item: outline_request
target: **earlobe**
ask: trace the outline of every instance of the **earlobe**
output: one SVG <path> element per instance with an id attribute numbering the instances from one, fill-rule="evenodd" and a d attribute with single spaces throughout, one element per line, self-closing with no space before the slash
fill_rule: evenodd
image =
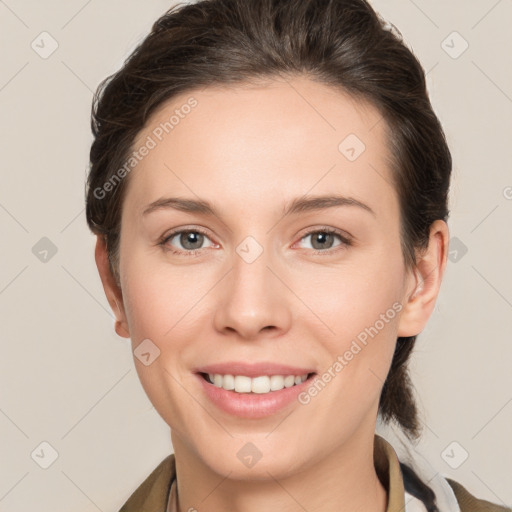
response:
<path id="1" fill-rule="evenodd" d="M 449 237 L 448 227 L 444 221 L 437 220 L 431 225 L 428 248 L 422 254 L 418 255 L 416 267 L 409 275 L 409 282 L 414 284 L 412 291 L 405 293 L 402 313 L 400 319 L 397 333 L 399 337 L 408 337 L 418 335 L 424 328 L 433 311 L 440 289 L 447 261 Z M 409 283 L 408 290 L 412 287 Z"/>
<path id="2" fill-rule="evenodd" d="M 125 338 L 130 337 L 124 306 L 122 291 L 116 282 L 109 265 L 106 243 L 104 236 L 97 235 L 95 251 L 95 259 L 97 267 L 106 297 L 113 312 L 116 318 L 115 325 L 115 330 L 118 335 Z"/>

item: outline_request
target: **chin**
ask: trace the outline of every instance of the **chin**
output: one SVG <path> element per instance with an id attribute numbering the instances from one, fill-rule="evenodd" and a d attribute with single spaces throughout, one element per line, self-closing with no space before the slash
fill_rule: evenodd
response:
<path id="1" fill-rule="evenodd" d="M 267 439 L 265 443 L 259 443 L 256 438 L 253 442 L 248 435 L 245 440 L 233 439 L 227 444 L 217 444 L 217 450 L 212 450 L 215 439 L 211 440 L 209 444 L 200 455 L 204 464 L 217 474 L 228 476 L 232 480 L 248 481 L 255 480 L 263 481 L 275 478 L 285 478 L 303 469 L 302 464 L 306 461 L 296 455 L 304 448 L 297 445 L 288 444 L 284 450 L 281 442 L 274 444 Z"/>

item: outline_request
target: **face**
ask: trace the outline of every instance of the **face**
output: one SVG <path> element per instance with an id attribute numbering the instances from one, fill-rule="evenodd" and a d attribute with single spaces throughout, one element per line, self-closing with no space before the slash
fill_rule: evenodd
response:
<path id="1" fill-rule="evenodd" d="M 267 471 L 277 477 L 305 468 L 336 453 L 362 433 L 373 435 L 380 393 L 391 362 L 397 336 L 408 335 L 403 322 L 404 302 L 415 284 L 404 266 L 400 243 L 398 199 L 387 163 L 388 153 L 384 122 L 376 109 L 341 92 L 301 77 L 265 85 L 202 89 L 184 94 L 161 106 L 140 133 L 133 148 L 151 147 L 130 174 L 122 214 L 120 251 L 121 319 L 134 347 L 136 368 L 147 395 L 171 429 L 173 446 L 216 472 L 236 478 L 264 478 Z M 238 393 L 207 382 L 199 372 L 265 377 L 259 380 L 235 379 L 238 385 L 286 387 L 268 392 Z M 291 387 L 283 375 L 308 374 L 307 380 Z M 253 468 L 239 461 L 248 454 L 263 457 Z M 229 388 L 232 380 L 216 378 L 219 385 Z M 172 129 L 166 124 L 174 113 Z"/>

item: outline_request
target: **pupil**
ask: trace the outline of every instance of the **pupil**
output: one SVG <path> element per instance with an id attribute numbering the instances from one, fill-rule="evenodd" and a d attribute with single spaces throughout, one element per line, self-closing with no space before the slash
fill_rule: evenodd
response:
<path id="1" fill-rule="evenodd" d="M 318 233 L 315 240 L 315 236 L 314 239 L 316 243 L 316 240 L 317 239 L 321 239 L 320 244 L 325 244 L 325 239 L 333 235 L 329 234 L 331 233 L 326 233 L 320 232 L 322 233 Z M 323 239 L 324 239 L 323 242 L 322 239 Z M 314 243 L 313 245 L 315 245 L 315 243 Z M 321 246 L 320 248 L 322 248 Z"/>
<path id="2" fill-rule="evenodd" d="M 185 248 L 191 249 L 195 249 L 197 247 L 189 247 L 188 245 L 189 243 L 193 244 L 198 242 L 198 237 L 200 241 L 201 234 L 192 232 L 188 232 L 190 233 L 183 233 L 181 242 Z"/>

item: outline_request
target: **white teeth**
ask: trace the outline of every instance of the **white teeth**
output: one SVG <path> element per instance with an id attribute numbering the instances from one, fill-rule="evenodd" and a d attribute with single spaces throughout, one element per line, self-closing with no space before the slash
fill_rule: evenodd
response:
<path id="1" fill-rule="evenodd" d="M 283 379 L 283 376 L 274 375 L 270 377 L 269 382 L 269 386 L 271 391 L 281 390 L 284 386 L 285 387 L 286 378 Z"/>
<path id="2" fill-rule="evenodd" d="M 290 375 L 285 376 L 281 375 L 264 376 L 260 376 L 253 378 L 247 376 L 239 375 L 234 376 L 230 374 L 225 375 L 217 374 L 208 374 L 209 381 L 216 386 L 227 390 L 231 390 L 240 393 L 253 393 L 264 394 L 272 391 L 276 391 L 302 383 L 307 379 L 308 374 L 298 376 Z"/>
<path id="3" fill-rule="evenodd" d="M 251 391 L 254 393 L 268 393 L 270 390 L 270 377 L 266 376 L 258 376 L 260 377 L 253 378 L 251 384 Z"/>
<path id="4" fill-rule="evenodd" d="M 239 393 L 244 392 L 250 392 L 251 390 L 251 380 L 249 377 L 243 376 L 238 376 L 238 375 L 234 377 L 234 386 L 235 384 L 234 390 Z M 215 377 L 219 377 L 222 379 L 224 378 L 220 375 L 216 374 Z"/>
<path id="5" fill-rule="evenodd" d="M 289 387 L 293 386 L 295 382 L 295 377 L 292 375 L 290 375 L 284 378 L 284 387 Z"/>
<path id="6" fill-rule="evenodd" d="M 222 387 L 227 390 L 234 390 L 235 388 L 235 380 L 234 376 L 230 375 L 224 375 L 222 379 Z"/>

